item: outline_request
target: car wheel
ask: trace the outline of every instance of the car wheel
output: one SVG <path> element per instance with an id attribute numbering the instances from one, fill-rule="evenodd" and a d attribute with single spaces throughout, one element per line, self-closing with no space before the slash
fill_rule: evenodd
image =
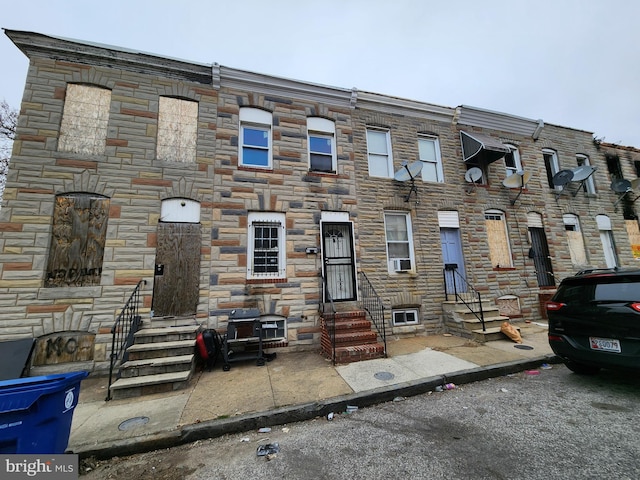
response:
<path id="1" fill-rule="evenodd" d="M 567 367 L 572 371 L 577 374 L 586 375 L 593 375 L 597 373 L 601 369 L 598 367 L 590 366 L 570 361 L 566 361 L 565 363 Z"/>

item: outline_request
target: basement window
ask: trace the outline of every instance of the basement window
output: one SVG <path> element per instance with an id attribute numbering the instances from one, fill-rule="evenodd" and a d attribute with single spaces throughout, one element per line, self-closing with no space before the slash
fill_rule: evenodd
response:
<path id="1" fill-rule="evenodd" d="M 392 312 L 393 326 L 400 326 L 418 324 L 418 313 L 417 309 L 407 309 L 405 310 L 393 310 Z"/>

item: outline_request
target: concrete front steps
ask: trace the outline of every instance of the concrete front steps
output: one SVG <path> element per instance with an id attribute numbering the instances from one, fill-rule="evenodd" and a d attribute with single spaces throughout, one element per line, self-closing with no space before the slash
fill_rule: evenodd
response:
<path id="1" fill-rule="evenodd" d="M 321 318 L 322 329 L 321 340 L 322 355 L 330 359 L 334 356 L 330 332 L 331 325 L 335 321 L 335 341 L 336 347 L 335 352 L 337 365 L 385 357 L 384 345 L 378 342 L 378 334 L 372 330 L 372 323 L 366 319 L 366 313 L 362 311 L 352 311 L 350 312 L 338 312 L 334 314 L 323 314 Z"/>
<path id="2" fill-rule="evenodd" d="M 134 344 L 127 349 L 128 359 L 120 367 L 120 377 L 110 387 L 112 399 L 129 398 L 156 393 L 167 392 L 184 388 L 188 385 L 195 368 L 195 341 L 198 325 L 182 325 L 158 327 L 155 321 L 152 326 L 144 325 L 134 336 Z"/>
<path id="3" fill-rule="evenodd" d="M 448 333 L 474 340 L 481 343 L 496 340 L 508 338 L 505 334 L 501 332 L 501 325 L 506 321 L 510 321 L 509 317 L 500 315 L 498 307 L 493 306 L 487 306 L 483 304 L 482 308 L 485 326 L 485 330 L 483 331 L 481 322 L 475 313 L 479 314 L 479 307 L 477 303 L 469 303 L 473 310 L 472 312 L 465 304 L 449 301 L 443 303 L 444 324 Z M 518 326 L 514 325 L 517 330 L 520 330 Z"/>

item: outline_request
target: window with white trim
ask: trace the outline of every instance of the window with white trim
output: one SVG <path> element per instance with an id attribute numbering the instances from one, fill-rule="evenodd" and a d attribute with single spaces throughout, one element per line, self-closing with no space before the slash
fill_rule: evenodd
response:
<path id="1" fill-rule="evenodd" d="M 587 265 L 587 260 L 584 239 L 581 230 L 578 216 L 571 214 L 563 214 L 563 221 L 567 235 L 568 245 L 573 266 Z"/>
<path id="2" fill-rule="evenodd" d="M 159 104 L 157 140 L 157 158 L 160 160 L 183 163 L 195 164 L 196 156 L 197 128 L 198 116 L 198 102 L 169 97 L 159 97 Z"/>
<path id="3" fill-rule="evenodd" d="M 487 210 L 485 213 L 485 223 L 488 240 L 489 252 L 492 265 L 495 268 L 510 268 L 513 266 L 512 259 L 504 212 L 497 210 Z"/>
<path id="4" fill-rule="evenodd" d="M 253 212 L 248 214 L 248 244 L 247 279 L 272 278 L 286 278 L 286 272 L 286 241 L 285 214 L 272 212 Z"/>
<path id="5" fill-rule="evenodd" d="M 444 182 L 443 170 L 442 165 L 439 142 L 438 137 L 426 136 L 418 136 L 418 144 L 419 160 L 424 164 L 421 172 L 423 181 L 434 182 Z"/>
<path id="6" fill-rule="evenodd" d="M 111 90 L 99 87 L 75 84 L 68 84 L 67 87 L 64 108 L 61 124 L 58 148 L 61 151 L 92 155 L 100 155 L 105 153 L 111 98 Z"/>
<path id="7" fill-rule="evenodd" d="M 263 110 L 249 107 L 244 107 L 240 109 L 239 118 L 240 118 L 239 151 L 239 165 L 243 166 L 269 169 L 273 168 L 272 163 L 272 113 Z"/>
<path id="8" fill-rule="evenodd" d="M 557 190 L 562 190 L 562 186 L 555 186 L 553 183 L 553 179 L 554 175 L 558 173 L 560 169 L 557 153 L 553 150 L 549 149 L 544 149 L 542 152 L 547 175 L 548 184 L 550 188 L 553 188 Z"/>
<path id="9" fill-rule="evenodd" d="M 410 213 L 406 212 L 385 212 L 384 216 L 388 266 L 388 272 L 393 273 L 407 272 L 414 270 L 414 257 L 413 250 L 412 229 Z"/>
<path id="10" fill-rule="evenodd" d="M 393 162 L 390 137 L 390 132 L 386 130 L 367 128 L 366 134 L 367 136 L 367 145 L 369 176 L 375 177 L 392 178 L 394 174 L 393 167 Z"/>
<path id="11" fill-rule="evenodd" d="M 286 317 L 275 315 L 265 315 L 260 317 L 262 324 L 262 338 L 267 341 L 282 340 L 287 338 L 287 328 Z"/>
<path id="12" fill-rule="evenodd" d="M 506 147 L 509 148 L 509 152 L 505 154 L 504 160 L 506 172 L 506 176 L 508 177 L 520 171 L 522 171 L 522 167 L 518 148 L 513 145 L 505 144 Z"/>
<path id="13" fill-rule="evenodd" d="M 611 221 L 609 217 L 605 215 L 600 214 L 596 216 L 596 223 L 597 223 L 600 235 L 606 267 L 611 268 L 619 266 L 619 263 L 614 240 L 612 229 Z"/>
<path id="14" fill-rule="evenodd" d="M 307 121 L 309 156 L 309 170 L 319 172 L 333 173 L 337 172 L 336 159 L 335 134 L 335 123 L 327 119 L 316 117 L 309 117 Z"/>
<path id="15" fill-rule="evenodd" d="M 393 326 L 414 325 L 418 323 L 418 309 L 409 309 L 397 310 L 393 309 L 392 313 Z"/>
<path id="16" fill-rule="evenodd" d="M 583 188 L 584 192 L 588 194 L 595 195 L 596 193 L 595 183 L 593 173 L 584 181 Z M 577 166 L 590 166 L 590 161 L 588 156 L 581 154 L 576 155 Z"/>

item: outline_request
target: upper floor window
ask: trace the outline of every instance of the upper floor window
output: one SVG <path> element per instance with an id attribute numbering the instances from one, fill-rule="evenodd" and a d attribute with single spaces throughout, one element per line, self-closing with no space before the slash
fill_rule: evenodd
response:
<path id="1" fill-rule="evenodd" d="M 391 150 L 390 132 L 386 130 L 368 128 L 366 132 L 367 138 L 369 176 L 376 177 L 392 178 L 394 173 L 393 170 L 393 160 Z"/>
<path id="2" fill-rule="evenodd" d="M 247 278 L 286 278 L 286 245 L 285 214 L 272 212 L 253 212 L 248 215 L 248 245 Z"/>
<path id="3" fill-rule="evenodd" d="M 594 179 L 592 174 L 584 181 L 583 188 L 584 191 L 589 194 L 595 194 L 596 192 Z M 580 154 L 576 155 L 577 166 L 590 166 L 590 161 L 588 156 Z"/>
<path id="4" fill-rule="evenodd" d="M 107 89 L 98 87 L 74 84 L 68 84 L 60 130 L 58 150 L 62 151 L 92 155 L 99 155 L 105 153 L 111 96 L 111 91 Z"/>
<path id="5" fill-rule="evenodd" d="M 45 287 L 80 286 L 100 285 L 109 209 L 109 199 L 103 196 L 86 193 L 57 194 L 55 200 L 51 238 L 45 283 Z"/>
<path id="6" fill-rule="evenodd" d="M 509 152 L 505 154 L 504 161 L 505 162 L 506 174 L 507 177 L 512 175 L 517 172 L 522 171 L 522 166 L 518 149 L 514 145 L 505 144 L 505 146 L 509 148 Z"/>
<path id="7" fill-rule="evenodd" d="M 337 172 L 336 159 L 335 132 L 335 123 L 327 119 L 315 117 L 309 117 L 307 121 L 309 156 L 309 169 L 313 171 L 331 173 Z"/>
<path id="8" fill-rule="evenodd" d="M 413 270 L 414 261 L 411 220 L 409 212 L 386 212 L 384 215 L 386 239 L 388 267 L 388 272 L 404 272 Z"/>
<path id="9" fill-rule="evenodd" d="M 423 136 L 418 137 L 418 144 L 419 160 L 423 162 L 422 175 L 423 181 L 436 182 L 444 182 L 443 169 L 441 159 L 439 142 L 437 137 Z"/>
<path id="10" fill-rule="evenodd" d="M 512 262 L 512 258 L 506 224 L 504 213 L 498 210 L 487 210 L 485 213 L 485 224 L 487 232 L 490 257 L 493 268 L 509 268 L 513 266 Z"/>
<path id="11" fill-rule="evenodd" d="M 159 104 L 157 141 L 157 158 L 161 160 L 185 163 L 195 163 L 196 155 L 198 108 L 198 102 L 168 97 L 160 97 Z"/>
<path id="12" fill-rule="evenodd" d="M 546 149 L 542 151 L 547 175 L 548 184 L 550 188 L 554 188 L 558 190 L 562 190 L 562 187 L 556 186 L 553 183 L 553 179 L 554 175 L 560 171 L 559 163 L 558 159 L 557 154 L 554 150 Z"/>
<path id="13" fill-rule="evenodd" d="M 239 161 L 239 165 L 243 166 L 263 168 L 269 169 L 273 168 L 272 161 L 272 114 L 266 111 L 254 108 L 245 107 L 240 109 Z"/>

